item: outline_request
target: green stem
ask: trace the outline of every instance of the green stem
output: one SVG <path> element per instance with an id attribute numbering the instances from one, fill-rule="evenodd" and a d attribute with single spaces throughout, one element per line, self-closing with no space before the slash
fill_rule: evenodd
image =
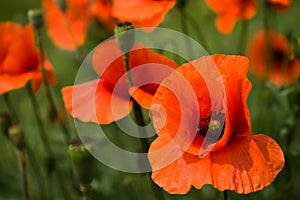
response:
<path id="1" fill-rule="evenodd" d="M 146 125 L 145 121 L 143 117 L 142 111 L 140 106 L 133 98 L 133 108 L 134 114 L 136 118 L 136 121 L 138 125 L 143 127 Z M 130 72 L 129 53 L 125 53 L 123 56 L 124 60 L 125 68 L 129 82 L 130 86 L 134 86 L 134 83 L 130 73 Z M 153 192 L 156 197 L 156 199 L 164 199 L 164 197 L 163 192 L 159 189 L 154 187 L 156 187 L 153 183 L 151 184 L 152 190 Z M 140 138 L 141 144 L 142 146 L 141 151 L 143 152 L 147 152 L 150 145 L 149 144 L 147 138 Z M 145 131 L 145 129 L 142 129 L 142 131 Z M 143 133 L 142 133 L 142 135 L 147 135 Z"/>
<path id="2" fill-rule="evenodd" d="M 47 193 L 46 192 L 44 182 L 40 181 L 44 179 L 45 178 L 40 178 L 38 177 L 42 177 L 40 169 L 34 156 L 33 151 L 26 141 L 26 138 L 24 134 L 25 145 L 26 144 L 26 150 L 29 156 L 28 158 L 31 166 L 38 178 L 37 179 L 38 181 L 43 194 Z M 18 117 L 15 110 L 13 105 L 9 99 L 8 93 L 3 94 L 4 100 L 5 103 L 11 118 L 13 124 L 18 124 L 19 122 Z"/>
<path id="3" fill-rule="evenodd" d="M 228 200 L 228 194 L 227 190 L 225 190 L 221 193 L 223 193 L 223 200 Z"/>
<path id="4" fill-rule="evenodd" d="M 68 130 L 65 124 L 59 117 L 57 107 L 48 82 L 46 74 L 45 63 L 45 53 L 42 40 L 41 30 L 37 30 L 36 33 L 37 33 L 36 36 L 40 53 L 40 60 L 42 68 L 43 81 L 45 86 L 47 98 L 49 101 L 51 107 L 51 111 L 53 111 L 55 115 L 55 117 L 57 117 L 59 121 L 59 123 L 61 127 L 64 132 L 65 140 L 68 141 L 70 140 L 70 135 Z"/>
<path id="5" fill-rule="evenodd" d="M 30 199 L 28 187 L 28 179 L 26 163 L 25 154 L 24 148 L 23 150 L 20 150 L 19 153 L 21 167 L 21 171 L 23 183 L 24 194 L 24 198 L 25 200 L 29 200 Z"/>
<path id="6" fill-rule="evenodd" d="M 125 53 L 123 56 L 125 68 L 125 71 L 128 73 L 126 73 L 129 83 L 130 87 L 134 86 L 134 83 L 132 77 L 130 73 L 130 68 L 129 57 L 129 53 Z"/>
<path id="7" fill-rule="evenodd" d="M 55 162 L 53 156 L 52 150 L 51 150 L 49 142 L 47 136 L 46 130 L 43 124 L 41 116 L 42 116 L 42 112 L 41 111 L 34 93 L 32 88 L 30 84 L 27 84 L 26 87 L 28 93 L 31 101 L 34 112 L 38 125 L 39 130 L 43 145 L 47 154 L 47 166 L 50 173 L 53 170 L 48 167 L 53 167 Z"/>
<path id="8" fill-rule="evenodd" d="M 144 120 L 141 108 L 135 100 L 133 98 L 133 109 L 136 120 L 137 125 L 144 127 L 146 124 Z M 130 72 L 129 53 L 125 53 L 123 56 L 125 68 L 130 87 L 134 86 L 134 83 L 132 77 L 130 73 Z M 142 146 L 141 151 L 143 152 L 147 152 L 149 147 L 148 140 L 145 138 L 140 138 L 141 140 Z M 145 135 L 143 132 L 142 135 Z M 141 130 L 145 131 L 144 129 Z"/>
<path id="9" fill-rule="evenodd" d="M 8 93 L 4 93 L 6 94 L 3 94 L 4 101 L 7 107 L 10 117 L 12 121 L 12 124 L 16 124 L 18 123 L 18 119 L 17 114 L 14 108 L 14 107 L 9 99 Z"/>

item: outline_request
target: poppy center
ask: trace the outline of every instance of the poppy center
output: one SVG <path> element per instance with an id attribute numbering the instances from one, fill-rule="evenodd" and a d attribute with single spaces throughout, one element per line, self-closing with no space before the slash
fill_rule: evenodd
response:
<path id="1" fill-rule="evenodd" d="M 225 121 L 225 114 L 223 113 L 216 114 L 214 113 L 208 117 L 206 117 L 200 118 L 199 126 L 198 127 L 198 131 L 199 135 L 203 137 L 207 137 L 212 140 L 217 141 L 222 138 L 224 131 L 225 127 L 225 123 L 223 127 L 221 123 Z"/>
<path id="2" fill-rule="evenodd" d="M 271 58 L 273 63 L 275 64 L 279 64 L 280 67 L 284 62 L 286 60 L 286 56 L 285 52 L 282 51 L 277 49 L 273 49 L 271 52 Z"/>

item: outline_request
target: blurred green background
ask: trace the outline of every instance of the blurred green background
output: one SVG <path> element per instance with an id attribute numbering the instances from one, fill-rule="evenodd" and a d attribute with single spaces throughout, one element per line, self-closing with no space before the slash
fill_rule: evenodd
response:
<path id="1" fill-rule="evenodd" d="M 233 192 L 228 192 L 228 199 L 299 199 L 300 195 L 299 187 L 300 183 L 300 119 L 299 115 L 300 97 L 300 81 L 296 84 L 287 88 L 277 87 L 269 83 L 257 80 L 250 72 L 248 76 L 253 85 L 248 101 L 251 118 L 253 133 L 262 133 L 270 136 L 276 140 L 285 152 L 286 166 L 273 183 L 261 191 L 247 195 L 239 195 Z M 43 113 L 42 118 L 46 125 L 55 154 L 58 172 L 48 177 L 44 165 L 46 156 L 38 134 L 37 124 L 29 98 L 25 89 L 12 91 L 9 95 L 10 100 L 17 110 L 20 121 L 26 135 L 26 139 L 34 154 L 33 162 L 39 171 L 34 170 L 30 163 L 28 163 L 29 177 L 29 188 L 32 199 L 79 199 L 78 183 L 74 179 L 70 161 L 67 152 L 67 143 L 60 128 L 51 121 L 49 115 L 49 107 L 43 87 L 37 95 Z M 242 47 L 246 45 L 257 30 L 263 29 L 263 1 L 258 1 L 259 8 L 255 17 L 249 21 L 247 34 L 241 34 L 243 30 L 243 22 L 239 21 L 236 25 L 232 34 L 226 35 L 221 34 L 217 31 L 214 23 L 216 15 L 210 10 L 202 0 L 189 0 L 187 4 L 186 12 L 193 16 L 196 26 L 188 25 L 189 35 L 197 41 L 202 40 L 199 34 L 200 29 L 211 54 L 218 53 L 243 55 L 245 51 Z M 96 167 L 95 178 L 92 184 L 93 188 L 93 199 L 154 199 L 155 195 L 151 189 L 151 180 L 148 175 L 130 174 L 116 171 L 97 162 Z M 23 193 L 18 156 L 16 151 L 3 134 L 0 134 L 0 199 L 22 199 Z M 67 52 L 56 47 L 49 39 L 44 31 L 43 35 L 47 53 L 54 67 L 59 84 L 53 88 L 57 103 L 63 108 L 62 99 L 60 89 L 64 86 L 73 84 L 82 59 L 76 52 Z M 293 38 L 300 37 L 300 1 L 294 0 L 292 6 L 287 12 L 276 14 L 272 20 L 272 28 L 287 36 L 291 42 Z M 12 1 L 2 0 L 0 4 L 0 21 L 12 21 L 27 25 L 27 9 L 40 7 L 41 1 L 35 0 L 16 0 Z M 170 195 L 163 191 L 165 199 L 221 199 L 223 194 L 210 186 L 206 186 L 200 190 L 192 189 L 187 195 Z M 96 23 L 92 23 L 87 41 L 81 50 L 86 54 L 92 50 L 100 42 L 110 36 L 109 32 L 104 30 Z M 179 8 L 175 7 L 166 16 L 165 20 L 160 26 L 181 31 Z M 72 132 L 71 138 L 75 138 L 77 134 L 71 118 L 69 128 Z M 103 126 L 106 130 L 119 132 L 113 125 Z M 2 97 L 0 99 L 0 112 L 6 111 Z M 134 146 L 136 141 L 132 139 L 127 144 Z M 119 134 L 122 139 L 127 138 Z"/>

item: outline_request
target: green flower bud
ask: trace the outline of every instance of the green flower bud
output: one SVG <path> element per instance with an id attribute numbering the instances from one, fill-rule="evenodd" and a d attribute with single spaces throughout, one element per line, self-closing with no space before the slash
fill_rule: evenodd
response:
<path id="1" fill-rule="evenodd" d="M 27 14 L 29 22 L 33 25 L 35 30 L 38 30 L 43 26 L 44 22 L 43 14 L 43 10 L 39 8 L 34 8 L 36 9 L 30 9 Z"/>
<path id="2" fill-rule="evenodd" d="M 94 174 L 94 157 L 89 153 L 88 149 L 92 148 L 92 143 L 90 139 L 88 138 L 83 138 L 83 143 L 79 138 L 74 140 L 69 144 L 69 154 L 73 165 L 74 171 L 79 181 L 80 185 L 88 185 L 92 182 Z"/>
<path id="3" fill-rule="evenodd" d="M 123 53 L 126 53 L 130 51 L 134 44 L 135 38 L 134 31 L 129 31 L 134 29 L 134 26 L 129 22 L 125 22 L 123 23 L 118 23 L 115 28 L 114 31 L 117 42 L 119 46 L 119 47 Z"/>
<path id="4" fill-rule="evenodd" d="M 22 150 L 23 150 L 25 146 L 24 135 L 22 129 L 20 125 L 14 125 L 10 127 L 8 131 L 9 135 L 9 138 L 12 143 L 13 144 L 14 144 L 17 149 Z"/>
<path id="5" fill-rule="evenodd" d="M 9 128 L 12 124 L 10 117 L 8 114 L 9 113 L 0 113 L 0 127 L 3 132 L 7 138 L 9 134 L 8 133 Z"/>

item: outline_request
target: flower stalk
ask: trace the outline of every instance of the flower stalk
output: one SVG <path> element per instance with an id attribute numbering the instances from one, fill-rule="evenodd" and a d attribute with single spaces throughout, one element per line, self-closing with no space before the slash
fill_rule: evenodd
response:
<path id="1" fill-rule="evenodd" d="M 49 101 L 51 111 L 53 111 L 55 116 L 59 119 L 59 123 L 64 133 L 65 139 L 65 140 L 69 142 L 70 136 L 69 132 L 64 122 L 62 121 L 66 121 L 67 117 L 63 117 L 66 118 L 63 120 L 59 118 L 59 116 L 57 108 L 51 89 L 47 79 L 45 65 L 45 52 L 42 40 L 42 35 L 41 31 L 43 26 L 43 13 L 41 9 L 31 9 L 33 10 L 29 10 L 28 15 L 29 21 L 33 24 L 35 32 L 36 41 L 40 52 L 39 57 L 40 55 L 41 69 L 43 77 L 43 82 L 45 86 L 47 98 Z"/>

